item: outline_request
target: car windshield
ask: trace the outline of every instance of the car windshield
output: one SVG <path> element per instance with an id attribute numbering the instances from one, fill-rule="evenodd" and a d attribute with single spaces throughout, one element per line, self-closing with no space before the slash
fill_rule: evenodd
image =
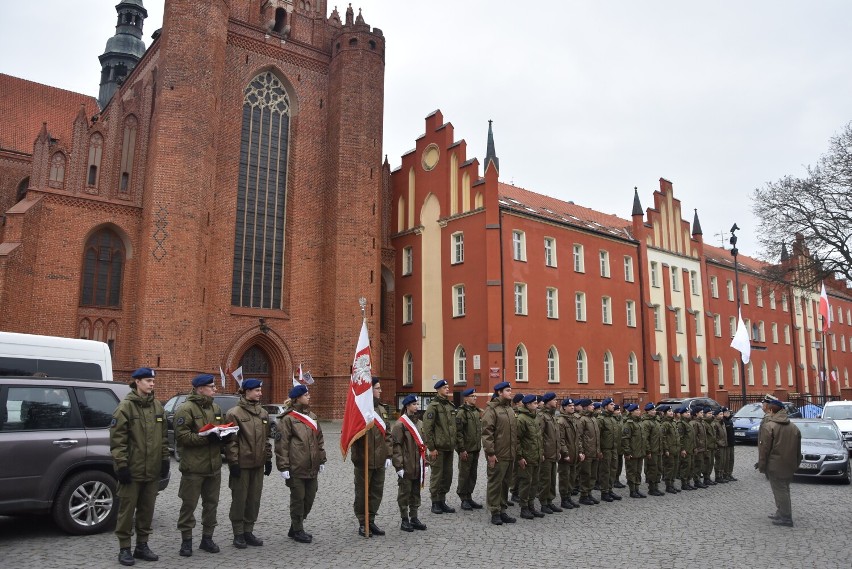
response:
<path id="1" fill-rule="evenodd" d="M 735 418 L 762 418 L 765 414 L 762 409 L 762 405 L 755 403 L 749 404 L 737 411 L 734 415 Z"/>
<path id="2" fill-rule="evenodd" d="M 833 424 L 807 423 L 800 423 L 796 422 L 795 424 L 800 430 L 803 439 L 837 440 L 839 436 L 837 429 Z"/>
<path id="3" fill-rule="evenodd" d="M 836 420 L 852 420 L 852 404 L 848 405 L 836 405 L 826 406 L 823 412 L 822 418 Z"/>

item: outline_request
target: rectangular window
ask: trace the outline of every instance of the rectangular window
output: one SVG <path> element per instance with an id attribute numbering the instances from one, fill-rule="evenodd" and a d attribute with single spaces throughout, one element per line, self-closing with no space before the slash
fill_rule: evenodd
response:
<path id="1" fill-rule="evenodd" d="M 700 293 L 699 287 L 698 276 L 696 271 L 690 271 L 690 283 L 691 291 L 693 295 L 699 295 Z"/>
<path id="2" fill-rule="evenodd" d="M 791 343 L 791 338 L 790 329 L 789 325 L 785 325 L 784 330 L 784 336 L 785 344 L 790 345 Z"/>
<path id="3" fill-rule="evenodd" d="M 413 322 L 413 299 L 412 295 L 405 295 L 403 298 L 403 324 L 409 324 Z"/>
<path id="4" fill-rule="evenodd" d="M 717 337 L 721 337 L 721 318 L 719 314 L 718 313 L 713 316 L 714 322 L 714 336 Z"/>
<path id="5" fill-rule="evenodd" d="M 679 271 L 678 267 L 671 266 L 671 286 L 673 291 L 680 291 L 679 276 Z"/>
<path id="6" fill-rule="evenodd" d="M 465 315 L 465 289 L 464 285 L 455 285 L 453 288 L 453 317 L 460 317 Z"/>
<path id="7" fill-rule="evenodd" d="M 547 288 L 546 293 L 546 305 L 547 317 L 553 319 L 558 318 L 558 292 L 556 288 Z"/>
<path id="8" fill-rule="evenodd" d="M 701 313 L 697 310 L 694 315 L 695 321 L 695 332 L 696 336 L 701 336 L 702 334 L 702 328 Z"/>
<path id="9" fill-rule="evenodd" d="M 659 270 L 657 262 L 650 262 L 650 274 L 651 286 L 655 288 L 659 288 L 659 275 L 658 270 Z"/>
<path id="10" fill-rule="evenodd" d="M 748 285 L 744 283 L 741 287 L 741 300 L 742 304 L 749 304 L 749 302 Z"/>
<path id="11" fill-rule="evenodd" d="M 602 322 L 605 324 L 612 324 L 611 315 L 611 301 L 610 297 L 603 296 L 602 299 Z"/>
<path id="12" fill-rule="evenodd" d="M 514 260 L 521 261 L 526 261 L 525 234 L 523 231 L 515 230 L 512 232 L 513 256 Z"/>
<path id="13" fill-rule="evenodd" d="M 632 300 L 626 300 L 626 309 L 627 327 L 636 327 L 635 302 Z"/>
<path id="14" fill-rule="evenodd" d="M 610 271 L 609 256 L 607 251 L 602 250 L 599 252 L 600 264 L 600 275 L 605 278 L 610 278 Z"/>
<path id="15" fill-rule="evenodd" d="M 403 253 L 402 266 L 403 276 L 407 276 L 413 274 L 413 248 L 410 246 L 403 248 Z"/>
<path id="16" fill-rule="evenodd" d="M 758 286 L 757 288 L 756 286 L 756 303 L 758 307 L 763 307 L 763 300 L 762 287 Z"/>
<path id="17" fill-rule="evenodd" d="M 653 308 L 654 312 L 654 325 L 656 331 L 662 331 L 662 322 L 660 306 L 656 304 Z"/>
<path id="18" fill-rule="evenodd" d="M 453 234 L 451 239 L 452 247 L 451 254 L 452 264 L 458 264 L 464 262 L 464 239 L 463 232 L 458 232 Z"/>
<path id="19" fill-rule="evenodd" d="M 573 244 L 573 253 L 574 271 L 580 273 L 584 273 L 584 250 L 583 245 L 579 244 Z"/>
<path id="20" fill-rule="evenodd" d="M 786 312 L 790 311 L 789 310 L 788 302 L 788 298 L 786 293 L 782 293 L 782 310 Z"/>
<path id="21" fill-rule="evenodd" d="M 557 267 L 556 246 L 556 239 L 549 237 L 545 237 L 544 242 L 545 264 L 549 267 Z"/>
<path id="22" fill-rule="evenodd" d="M 777 309 L 776 308 L 776 302 L 775 291 L 770 291 L 769 299 L 770 303 L 770 308 L 773 310 Z"/>
<path id="23" fill-rule="evenodd" d="M 586 312 L 585 297 L 585 293 L 579 292 L 575 294 L 576 321 L 586 321 Z"/>
<path id="24" fill-rule="evenodd" d="M 730 335 L 732 339 L 735 335 L 737 326 L 737 319 L 733 316 L 729 318 L 729 321 Z"/>
<path id="25" fill-rule="evenodd" d="M 679 333 L 683 333 L 682 318 L 681 309 L 676 307 L 674 311 L 675 323 L 675 332 L 681 334 Z"/>
<path id="26" fill-rule="evenodd" d="M 526 315 L 527 311 L 526 310 L 527 303 L 526 296 L 526 285 L 523 283 L 515 283 L 514 288 L 514 294 L 515 314 L 520 315 Z"/>
<path id="27" fill-rule="evenodd" d="M 633 260 L 631 256 L 624 256 L 624 266 L 625 282 L 634 282 L 633 264 Z"/>
<path id="28" fill-rule="evenodd" d="M 772 340 L 775 344 L 779 343 L 778 330 L 778 328 L 777 323 L 772 323 L 771 328 Z"/>
<path id="29" fill-rule="evenodd" d="M 734 301 L 734 285 L 732 280 L 731 279 L 727 279 L 726 281 L 726 285 L 727 295 L 729 301 Z"/>
<path id="30" fill-rule="evenodd" d="M 81 428 L 79 421 L 71 410 L 70 394 L 66 388 L 42 387 L 34 385 L 27 387 L 9 387 L 7 393 L 4 409 L 5 421 L 0 424 L 0 431 L 27 431 Z"/>
<path id="31" fill-rule="evenodd" d="M 718 298 L 719 294 L 718 293 L 718 280 L 716 276 L 710 276 L 710 290 L 712 298 Z"/>

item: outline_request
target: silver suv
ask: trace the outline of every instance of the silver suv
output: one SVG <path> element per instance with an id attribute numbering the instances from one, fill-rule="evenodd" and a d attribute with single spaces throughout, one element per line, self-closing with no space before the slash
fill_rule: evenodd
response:
<path id="1" fill-rule="evenodd" d="M 129 391 L 129 387 L 123 383 L 43 377 L 0 377 L 0 465 L 0 515 L 30 514 L 35 513 L 50 514 L 61 529 L 72 534 L 90 534 L 103 531 L 113 526 L 118 510 L 116 491 L 117 484 L 111 455 L 109 426 L 116 407 Z M 160 481 L 160 491 L 169 484 L 167 478 Z"/>

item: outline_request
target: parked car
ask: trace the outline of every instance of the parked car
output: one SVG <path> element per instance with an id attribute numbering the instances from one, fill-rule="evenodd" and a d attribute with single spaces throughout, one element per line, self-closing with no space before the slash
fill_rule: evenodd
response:
<path id="1" fill-rule="evenodd" d="M 175 444 L 173 418 L 176 410 L 186 399 L 189 394 L 178 394 L 169 399 L 164 405 L 167 423 L 167 432 L 169 449 L 175 457 L 176 461 L 180 462 L 180 453 Z M 240 397 L 237 395 L 218 394 L 213 396 L 214 402 L 219 405 L 223 414 L 225 413 L 239 402 Z"/>
<path id="2" fill-rule="evenodd" d="M 824 406 L 821 418 L 833 420 L 840 431 L 849 451 L 852 452 L 852 401 L 828 401 Z"/>
<path id="3" fill-rule="evenodd" d="M 659 405 L 665 404 L 671 406 L 673 409 L 682 406 L 687 407 L 691 412 L 697 407 L 705 407 L 709 406 L 714 411 L 722 407 L 718 402 L 713 399 L 706 397 L 687 397 L 685 398 L 666 398 L 657 403 Z"/>
<path id="4" fill-rule="evenodd" d="M 264 404 L 263 408 L 268 412 L 271 426 L 270 431 L 271 437 L 274 439 L 277 429 L 277 420 L 281 414 L 285 412 L 286 406 L 282 403 L 275 403 L 271 404 Z"/>
<path id="5" fill-rule="evenodd" d="M 802 460 L 794 476 L 827 479 L 835 479 L 844 484 L 852 484 L 852 470 L 850 466 L 848 451 L 836 424 L 832 420 L 810 419 L 795 419 L 791 422 L 798 427 L 802 435 Z"/>
<path id="6" fill-rule="evenodd" d="M 109 427 L 116 407 L 129 391 L 127 384 L 99 380 L 64 379 L 48 377 L 0 377 L 0 506 L 0 515 L 50 514 L 61 529 L 70 534 L 91 534 L 103 531 L 113 526 L 118 512 L 117 483 L 110 447 Z M 159 483 L 160 490 L 165 489 L 169 481 L 168 476 Z"/>
<path id="7" fill-rule="evenodd" d="M 757 442 L 759 428 L 764 414 L 761 403 L 749 403 L 733 414 L 732 420 L 734 431 L 735 441 L 740 442 Z M 790 418 L 797 418 L 802 416 L 799 410 L 793 403 L 785 402 L 784 405 Z"/>

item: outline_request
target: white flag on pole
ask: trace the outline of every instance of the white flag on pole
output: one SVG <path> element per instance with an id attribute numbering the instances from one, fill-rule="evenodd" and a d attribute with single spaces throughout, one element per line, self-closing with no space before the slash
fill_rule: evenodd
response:
<path id="1" fill-rule="evenodd" d="M 240 367 L 235 370 L 232 374 L 238 385 L 241 389 L 241 387 L 243 380 L 243 369 L 241 365 Z"/>
<path id="2" fill-rule="evenodd" d="M 749 333 L 742 318 L 741 312 L 740 310 L 738 323 L 736 331 L 731 343 L 731 347 L 741 352 L 742 361 L 744 364 L 748 364 L 750 360 L 750 353 L 751 349 L 750 342 Z"/>
<path id="3" fill-rule="evenodd" d="M 226 378 L 225 374 L 222 369 L 220 365 L 219 368 L 222 388 L 224 389 L 226 385 Z"/>

